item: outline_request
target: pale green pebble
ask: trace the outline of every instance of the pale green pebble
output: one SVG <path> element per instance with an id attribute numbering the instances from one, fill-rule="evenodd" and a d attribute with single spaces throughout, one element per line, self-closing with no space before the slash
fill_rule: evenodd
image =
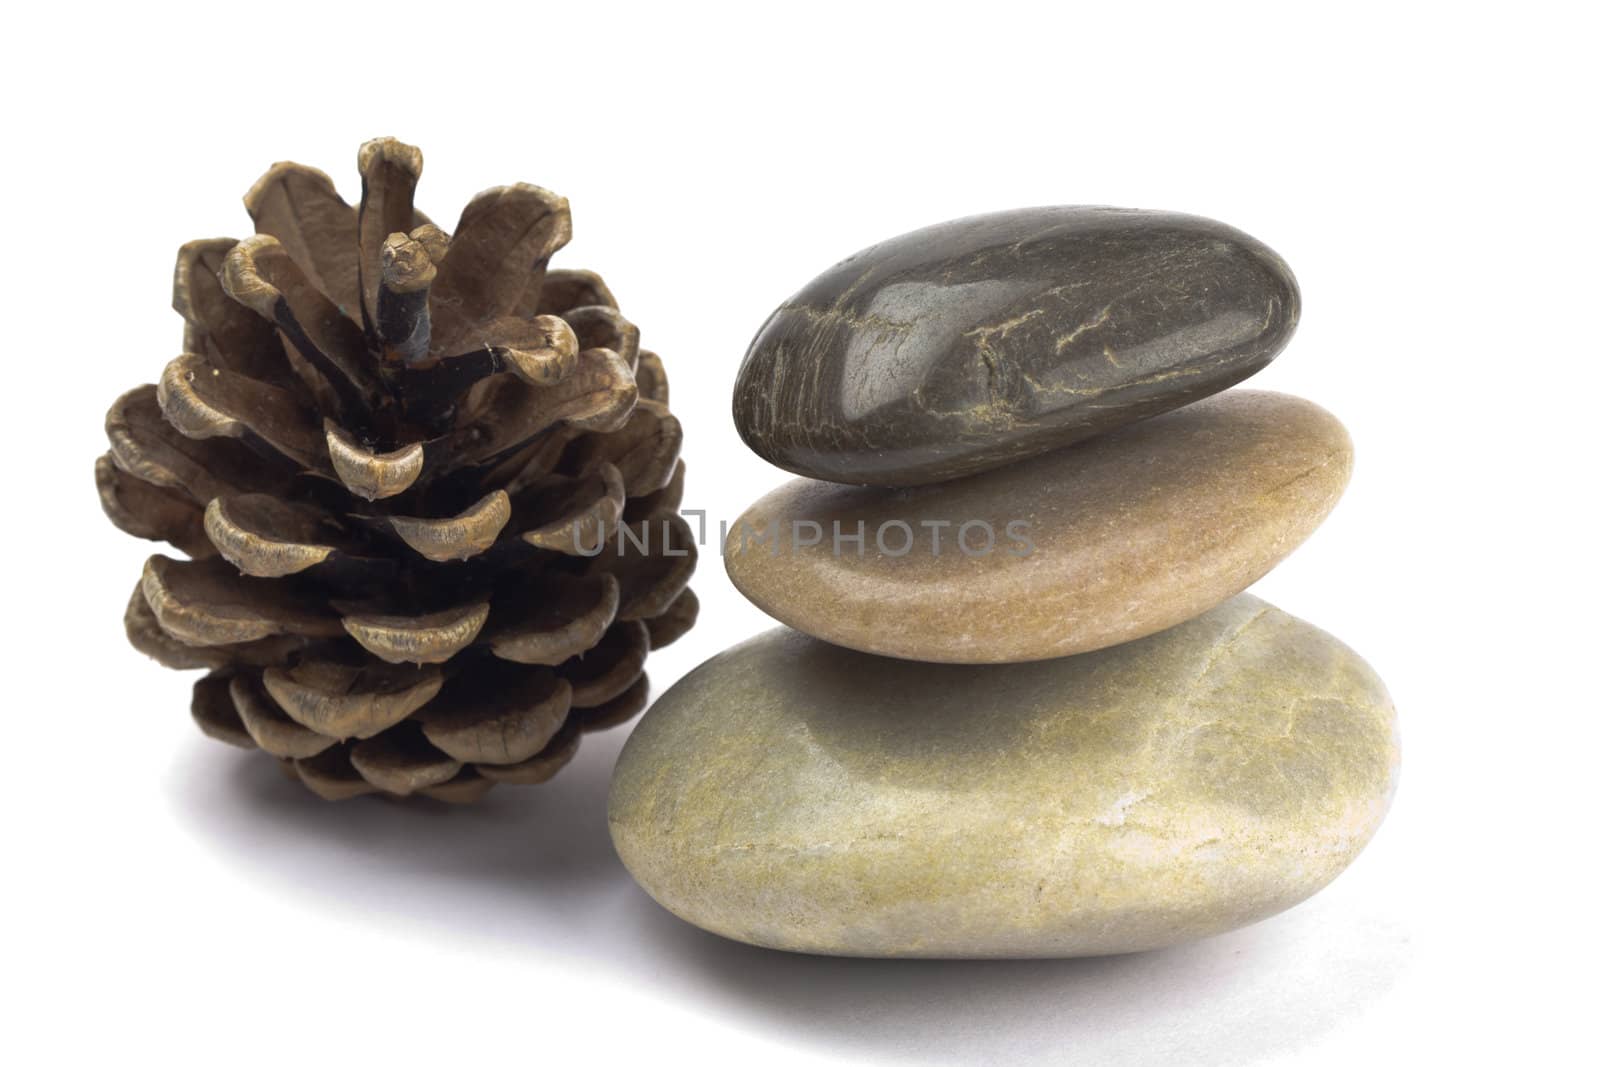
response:
<path id="1" fill-rule="evenodd" d="M 609 815 L 613 841 L 630 872 L 656 900 L 690 923 L 738 941 L 809 953 L 888 957 L 1066 957 L 1146 950 L 1215 934 L 1276 914 L 1318 891 L 1346 867 L 1376 831 L 1394 793 L 1399 755 L 1392 703 L 1375 673 L 1343 643 L 1255 598 L 1244 594 L 1183 625 L 1128 644 L 1055 660 L 996 666 L 928 665 L 851 652 L 786 629 L 773 630 L 711 659 L 662 696 L 641 721 L 621 755 L 612 784 Z"/>

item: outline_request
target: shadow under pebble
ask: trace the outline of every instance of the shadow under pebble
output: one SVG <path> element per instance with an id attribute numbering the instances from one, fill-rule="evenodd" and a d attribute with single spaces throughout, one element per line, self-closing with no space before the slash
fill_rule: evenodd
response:
<path id="1" fill-rule="evenodd" d="M 921 1063 L 1241 1064 L 1292 1050 L 1351 1020 L 1395 982 L 1406 952 L 1404 934 L 1367 916 L 1327 913 L 1310 904 L 1262 924 L 1195 944 L 1131 955 L 1067 960 L 955 961 L 845 959 L 787 954 L 731 942 L 677 920 L 640 894 L 631 909 L 633 937 L 658 943 L 663 953 L 684 960 L 691 984 L 709 984 L 731 1014 L 757 1020 L 762 1031 L 800 1047 L 822 1047 L 845 1057 Z"/>

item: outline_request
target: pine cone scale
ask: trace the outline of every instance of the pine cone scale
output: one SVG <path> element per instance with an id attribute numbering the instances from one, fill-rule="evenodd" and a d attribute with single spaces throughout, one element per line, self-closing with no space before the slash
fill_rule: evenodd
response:
<path id="1" fill-rule="evenodd" d="M 326 561 L 339 547 L 330 543 L 320 543 L 319 535 L 324 533 L 316 511 L 294 505 L 264 493 L 213 497 L 203 513 L 203 532 L 214 550 L 244 574 L 255 577 L 276 578 L 298 573 Z"/>
<path id="2" fill-rule="evenodd" d="M 262 233 L 240 241 L 225 255 L 221 279 L 225 294 L 273 323 L 304 364 L 289 359 L 289 367 L 305 382 L 321 403 L 331 394 L 338 414 L 363 426 L 369 419 L 379 391 L 375 374 L 367 365 L 367 348 L 361 328 L 347 318 L 307 277 L 276 238 Z"/>
<path id="3" fill-rule="evenodd" d="M 235 712 L 246 731 L 258 747 L 274 756 L 291 759 L 315 756 L 337 743 L 337 739 L 317 733 L 286 716 L 265 689 L 259 672 L 245 672 L 229 677 L 229 695 Z"/>
<path id="4" fill-rule="evenodd" d="M 389 452 L 375 453 L 365 448 L 348 432 L 329 420 L 324 425 L 326 443 L 335 475 L 342 485 L 354 495 L 369 502 L 398 495 L 411 487 L 417 480 L 425 466 L 425 451 L 422 442 L 414 442 Z"/>
<path id="5" fill-rule="evenodd" d="M 378 276 L 382 245 L 392 233 L 408 233 L 427 223 L 414 209 L 414 192 L 422 170 L 422 156 L 418 150 L 389 137 L 365 143 L 359 151 L 357 162 L 362 181 L 362 195 L 357 217 L 357 246 L 359 251 L 360 301 L 352 320 L 360 321 L 370 329 L 376 319 Z"/>
<path id="6" fill-rule="evenodd" d="M 403 724 L 354 745 L 350 751 L 350 765 L 363 779 L 383 792 L 405 796 L 426 788 L 442 785 L 455 777 L 463 768 L 463 763 L 450 757 L 428 743 L 414 724 Z"/>
<path id="7" fill-rule="evenodd" d="M 480 602 L 419 616 L 373 615 L 345 615 L 341 621 L 347 632 L 367 651 L 388 663 L 444 663 L 471 645 L 483 627 L 489 613 L 489 604 Z"/>
<path id="8" fill-rule="evenodd" d="M 263 685 L 276 704 L 293 720 L 314 731 L 340 741 L 368 738 L 402 721 L 439 694 L 444 678 L 438 668 L 430 666 L 415 670 L 400 668 L 383 671 L 370 666 L 330 659 L 310 658 L 289 667 L 268 668 L 262 675 Z"/>
<path id="9" fill-rule="evenodd" d="M 330 177 L 321 170 L 285 161 L 274 165 L 245 195 L 244 204 L 258 234 L 273 236 L 293 261 L 303 265 L 306 278 L 337 306 L 354 309 L 359 289 L 360 261 L 356 227 L 356 211 L 339 196 Z"/>
<path id="10" fill-rule="evenodd" d="M 518 599 L 513 607 L 496 615 L 489 643 L 495 657 L 520 664 L 559 666 L 597 645 L 616 619 L 620 600 L 620 582 L 608 572 L 584 578 L 560 576 L 548 581 L 532 594 Z"/>
<path id="11" fill-rule="evenodd" d="M 572 685 L 549 670 L 526 670 L 488 665 L 467 684 L 457 684 L 419 713 L 423 734 L 437 749 L 465 763 L 505 765 L 523 762 L 541 753 L 565 723 L 571 709 Z"/>
<path id="12" fill-rule="evenodd" d="M 531 287 L 534 291 L 534 307 L 547 260 L 571 238 L 570 210 L 566 199 L 532 185 L 523 184 L 486 190 L 473 198 L 463 211 L 444 255 L 434 287 L 436 354 L 445 355 L 463 334 L 473 327 L 516 312 Z"/>

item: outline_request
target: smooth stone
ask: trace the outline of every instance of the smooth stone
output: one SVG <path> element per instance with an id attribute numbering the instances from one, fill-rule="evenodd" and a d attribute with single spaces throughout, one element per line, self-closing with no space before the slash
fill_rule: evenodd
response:
<path id="1" fill-rule="evenodd" d="M 1378 676 L 1343 643 L 1247 594 L 1177 628 L 1114 649 L 1039 663 L 1001 666 L 923 665 L 854 653 L 781 628 L 715 656 L 662 696 L 638 725 L 619 758 L 610 793 L 609 820 L 615 847 L 634 878 L 658 902 L 693 925 L 750 944 L 817 954 L 896 957 L 1060 957 L 1141 951 L 1220 933 L 1280 912 L 1316 892 L 1347 866 L 1376 831 L 1394 792 L 1399 757 L 1392 704 Z"/>
<path id="2" fill-rule="evenodd" d="M 1199 615 L 1251 585 L 1305 539 L 1332 509 L 1348 480 L 1353 452 L 1347 432 L 1333 416 L 1310 402 L 1283 394 L 1235 390 L 1027 461 L 957 481 L 897 490 L 851 487 L 803 479 L 786 484 L 753 504 L 730 529 L 723 558 L 730 577 L 746 598 L 783 623 L 836 644 L 888 656 L 949 663 L 1004 663 L 1055 657 L 1102 648 L 1147 635 Z"/>
<path id="3" fill-rule="evenodd" d="M 1265 366 L 1287 343 L 1299 317 L 1299 293 L 1291 271 L 1275 253 L 1243 232 L 1207 219 L 1172 213 L 1093 207 L 1049 207 L 970 217 L 914 231 L 860 252 L 816 278 L 770 316 L 750 346 L 738 375 L 732 411 L 741 436 L 762 458 L 800 475 L 853 484 L 901 486 L 939 481 L 1010 463 L 1188 403 L 1239 382 Z"/>

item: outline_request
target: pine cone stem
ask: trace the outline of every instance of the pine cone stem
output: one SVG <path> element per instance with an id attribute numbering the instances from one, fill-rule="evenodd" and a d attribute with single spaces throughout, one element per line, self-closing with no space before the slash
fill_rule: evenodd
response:
<path id="1" fill-rule="evenodd" d="M 407 234 L 397 233 L 389 236 L 381 250 L 382 266 L 377 302 L 377 329 L 382 344 L 407 364 L 413 365 L 427 359 L 431 341 L 431 322 L 429 314 L 429 288 L 438 273 L 424 245 Z"/>

